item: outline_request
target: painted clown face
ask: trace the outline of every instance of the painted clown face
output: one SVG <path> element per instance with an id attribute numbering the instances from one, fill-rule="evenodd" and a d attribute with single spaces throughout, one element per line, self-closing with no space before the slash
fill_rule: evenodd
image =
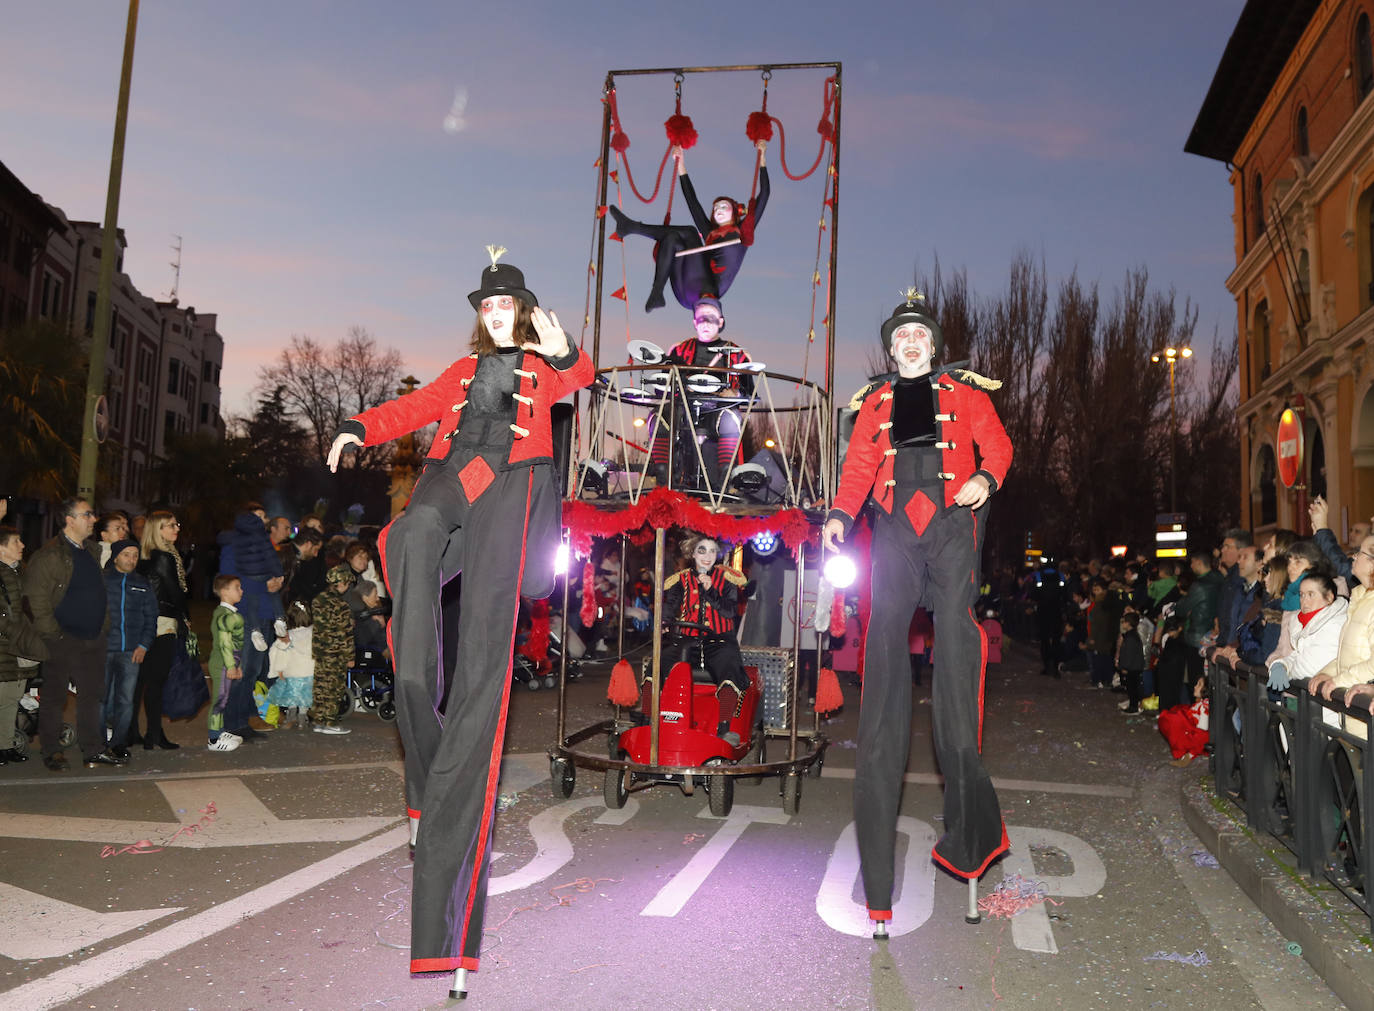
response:
<path id="1" fill-rule="evenodd" d="M 900 375 L 906 378 L 914 378 L 930 372 L 933 353 L 933 338 L 930 328 L 920 322 L 909 322 L 898 327 L 892 332 L 890 354 L 897 366 Z"/>
<path id="2" fill-rule="evenodd" d="M 712 218 L 717 225 L 726 225 L 733 221 L 735 214 L 735 206 L 732 200 L 718 200 L 713 204 L 712 211 Z"/>
<path id="3" fill-rule="evenodd" d="M 516 310 L 514 297 L 510 295 L 493 295 L 481 300 L 480 313 L 483 324 L 495 344 L 502 347 L 511 347 L 515 344 L 514 329 Z"/>
<path id="4" fill-rule="evenodd" d="M 701 573 L 709 572 L 716 562 L 719 554 L 719 547 L 714 541 L 704 540 L 695 547 L 693 554 L 693 561 L 697 571 Z"/>
<path id="5" fill-rule="evenodd" d="M 698 305 L 694 313 L 694 327 L 697 340 L 708 343 L 716 339 L 723 322 L 723 316 L 711 305 Z"/>

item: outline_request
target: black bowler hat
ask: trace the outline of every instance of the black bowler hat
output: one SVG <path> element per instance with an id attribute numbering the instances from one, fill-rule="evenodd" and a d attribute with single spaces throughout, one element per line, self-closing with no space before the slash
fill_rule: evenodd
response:
<path id="1" fill-rule="evenodd" d="M 943 334 L 940 326 L 929 312 L 924 295 L 915 289 L 907 289 L 905 301 L 896 307 L 889 318 L 881 326 L 881 336 L 886 348 L 891 352 L 891 333 L 905 323 L 916 322 L 923 324 L 932 332 L 932 358 L 939 357 L 943 348 Z"/>
<path id="2" fill-rule="evenodd" d="M 535 307 L 539 304 L 536 296 L 526 288 L 523 273 L 513 265 L 497 263 L 499 256 L 505 252 L 505 248 L 488 246 L 488 251 L 492 259 L 492 265 L 481 272 L 479 288 L 468 295 L 469 301 L 475 310 L 480 310 L 480 304 L 483 299 L 495 295 L 511 295 L 525 302 L 531 307 Z"/>

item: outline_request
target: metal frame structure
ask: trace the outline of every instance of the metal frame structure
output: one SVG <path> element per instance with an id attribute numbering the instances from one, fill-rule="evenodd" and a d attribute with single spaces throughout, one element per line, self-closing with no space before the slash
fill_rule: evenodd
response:
<path id="1" fill-rule="evenodd" d="M 759 759 L 746 764 L 681 767 L 659 765 L 659 697 L 662 680 L 663 595 L 666 531 L 655 529 L 650 763 L 633 763 L 615 754 L 596 754 L 578 746 L 607 734 L 614 753 L 619 731 L 629 726 L 618 717 L 568 733 L 566 722 L 566 649 L 560 660 L 556 743 L 548 750 L 554 794 L 567 798 L 574 788 L 576 765 L 604 772 L 607 803 L 617 807 L 631 791 L 671 782 L 690 795 L 699 783 L 711 794 L 713 811 L 720 812 L 722 796 L 733 794 L 733 778 L 779 775 L 785 812 L 796 813 L 800 799 L 800 778 L 808 771 L 818 776 L 827 743 L 816 715 L 809 731 L 799 729 L 800 616 L 793 623 L 792 661 L 788 686 L 790 701 L 787 728 L 770 736 L 766 729 L 756 729 L 749 753 Z M 606 76 L 602 99 L 614 92 L 617 77 L 671 75 L 679 81 L 691 73 L 759 72 L 767 79 L 777 70 L 830 69 L 834 79 L 833 131 L 830 170 L 835 176 L 830 203 L 829 311 L 824 322 L 825 364 L 823 385 L 778 375 L 774 381 L 793 383 L 802 394 L 792 406 L 778 407 L 767 374 L 758 374 L 759 388 L 745 405 L 746 419 L 761 399 L 778 435 L 777 415 L 792 412 L 803 421 L 793 427 L 803 446 L 800 472 L 793 475 L 788 453 L 783 453 L 788 489 L 781 505 L 725 501 L 733 466 L 723 475 L 719 488 L 707 487 L 708 505 L 721 512 L 769 515 L 783 508 L 808 508 L 823 516 L 834 491 L 831 391 L 834 379 L 835 301 L 837 275 L 842 64 L 835 62 L 797 63 L 612 70 Z M 576 441 L 578 453 L 567 490 L 576 498 L 584 491 L 587 454 L 609 435 L 623 440 L 626 435 L 607 432 L 611 405 L 626 406 L 622 378 L 650 369 L 669 372 L 669 390 L 636 407 L 653 413 L 661 424 L 673 425 L 672 395 L 687 396 L 685 372 L 729 372 L 725 370 L 638 365 L 601 368 L 602 300 L 607 231 L 604 216 L 597 222 L 592 323 L 592 354 L 601 379 L 588 404 L 590 418 Z M 611 105 L 604 101 L 596 204 L 606 206 L 610 171 Z M 814 433 L 821 463 L 808 486 L 805 448 Z M 786 759 L 765 761 L 767 737 L 786 737 Z M 798 596 L 804 585 L 806 546 L 798 552 Z M 564 579 L 562 612 L 567 642 L 568 580 Z M 626 490 L 635 502 L 643 489 L 643 466 L 636 485 Z M 580 415 L 580 393 L 573 412 Z M 806 499 L 806 488 L 820 492 Z"/>

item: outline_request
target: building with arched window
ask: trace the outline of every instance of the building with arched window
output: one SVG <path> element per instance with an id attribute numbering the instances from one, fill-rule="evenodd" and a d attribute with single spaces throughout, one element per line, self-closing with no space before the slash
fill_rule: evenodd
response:
<path id="1" fill-rule="evenodd" d="M 1343 539 L 1352 523 L 1374 514 L 1374 96 L 1374 51 L 1371 47 L 1374 0 L 1248 0 L 1228 42 L 1184 150 L 1225 164 L 1233 190 L 1234 268 L 1225 283 L 1235 299 L 1240 340 L 1239 405 L 1243 521 L 1261 537 L 1275 526 L 1306 530 L 1306 503 L 1320 493 L 1331 503 L 1330 524 Z M 1297 484 L 1291 491 L 1279 482 L 1277 428 L 1281 414 L 1291 407 L 1301 414 L 1305 439 L 1304 465 Z"/>

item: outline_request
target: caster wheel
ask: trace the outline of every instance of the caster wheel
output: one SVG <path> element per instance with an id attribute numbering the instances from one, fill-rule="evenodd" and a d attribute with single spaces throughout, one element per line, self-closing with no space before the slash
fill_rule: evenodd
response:
<path id="1" fill-rule="evenodd" d="M 377 713 L 382 720 L 388 722 L 393 722 L 396 718 L 396 708 L 393 702 L 388 701 L 382 703 L 378 706 Z"/>
<path id="2" fill-rule="evenodd" d="M 618 769 L 612 768 L 606 770 L 603 789 L 605 803 L 608 809 L 618 810 L 623 808 L 628 798 L 628 786 L 631 774 L 628 769 Z"/>
<path id="3" fill-rule="evenodd" d="M 727 817 L 732 809 L 734 797 L 734 782 L 733 777 L 722 775 L 709 775 L 706 780 L 709 809 L 712 815 L 719 817 Z"/>
<path id="4" fill-rule="evenodd" d="M 789 773 L 784 776 L 782 789 L 783 793 L 782 809 L 786 815 L 795 815 L 799 811 L 801 787 L 801 776 L 796 773 Z"/>
<path id="5" fill-rule="evenodd" d="M 808 769 L 808 773 L 811 778 L 821 779 L 824 760 L 823 756 L 817 758 L 817 760 L 810 765 Z"/>
<path id="6" fill-rule="evenodd" d="M 59 738 L 59 744 L 64 748 L 70 747 L 76 742 L 76 732 L 72 725 L 64 723 Z"/>
<path id="7" fill-rule="evenodd" d="M 546 675 L 542 680 L 543 688 L 553 689 L 556 685 L 556 679 L 554 675 Z"/>
<path id="8" fill-rule="evenodd" d="M 556 758 L 551 761 L 551 783 L 554 796 L 563 799 L 570 797 L 573 792 L 575 784 L 575 768 L 571 762 L 562 758 Z"/>
<path id="9" fill-rule="evenodd" d="M 531 678 L 524 682 L 526 688 L 532 691 L 538 691 L 542 684 L 538 678 Z"/>

